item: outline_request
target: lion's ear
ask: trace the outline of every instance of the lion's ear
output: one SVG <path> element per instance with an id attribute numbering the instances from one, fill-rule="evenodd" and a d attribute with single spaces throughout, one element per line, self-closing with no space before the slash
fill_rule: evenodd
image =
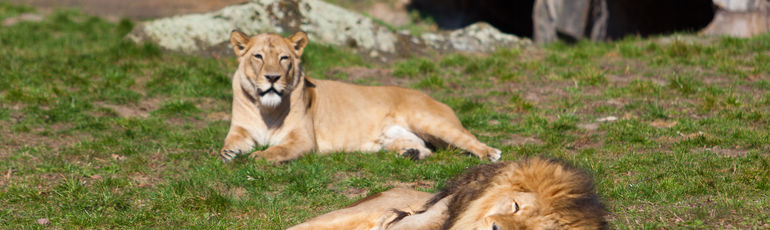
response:
<path id="1" fill-rule="evenodd" d="M 289 37 L 289 41 L 290 40 L 297 55 L 297 56 L 301 56 L 302 54 L 304 49 L 308 43 L 308 37 L 306 33 L 302 31 L 299 31 Z"/>
<path id="2" fill-rule="evenodd" d="M 231 43 L 233 47 L 234 51 L 237 56 L 242 56 L 245 50 L 247 44 L 249 40 L 249 36 L 242 32 L 237 30 L 233 30 L 231 33 L 230 38 Z"/>

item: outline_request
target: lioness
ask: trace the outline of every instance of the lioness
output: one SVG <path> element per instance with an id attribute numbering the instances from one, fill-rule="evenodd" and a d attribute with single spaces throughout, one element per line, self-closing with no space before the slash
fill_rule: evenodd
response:
<path id="1" fill-rule="evenodd" d="M 499 230 L 522 229 L 602 229 L 606 228 L 605 216 L 607 212 L 595 193 L 591 177 L 587 174 L 561 162 L 539 158 L 533 158 L 515 162 L 508 162 L 482 165 L 469 170 L 449 183 L 447 187 L 434 195 L 428 193 L 406 189 L 396 188 L 364 198 L 345 208 L 322 215 L 288 229 L 290 230 L 361 229 L 402 229 L 409 230 L 452 229 L 463 230 L 470 229 Z"/>
<path id="2" fill-rule="evenodd" d="M 416 159 L 422 159 L 431 154 L 425 142 L 435 146 L 454 145 L 484 159 L 495 161 L 501 157 L 501 151 L 480 142 L 468 131 L 464 129 L 452 110 L 447 106 L 418 91 L 390 86 L 375 87 L 354 85 L 335 81 L 309 79 L 302 71 L 300 58 L 309 40 L 305 32 L 298 32 L 286 38 L 275 34 L 259 34 L 252 37 L 236 30 L 231 33 L 230 40 L 240 63 L 232 79 L 233 98 L 231 126 L 220 155 L 227 161 L 257 145 L 270 145 L 266 150 L 253 152 L 250 157 L 261 157 L 269 161 L 285 161 L 297 158 L 303 154 L 314 150 L 320 153 L 339 151 L 356 151 L 371 152 L 383 149 L 395 151 Z"/>

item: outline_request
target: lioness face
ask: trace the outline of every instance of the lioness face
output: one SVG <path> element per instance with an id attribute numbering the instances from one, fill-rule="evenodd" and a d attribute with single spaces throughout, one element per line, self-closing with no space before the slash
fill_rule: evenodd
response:
<path id="1" fill-rule="evenodd" d="M 239 61 L 239 69 L 245 77 L 240 78 L 241 86 L 248 95 L 258 100 L 261 106 L 268 108 L 277 107 L 291 92 L 299 82 L 300 74 L 299 64 L 301 55 L 308 41 L 307 36 L 304 32 L 298 32 L 287 38 L 274 34 L 260 34 L 250 37 L 237 30 L 231 33 L 231 42 Z"/>

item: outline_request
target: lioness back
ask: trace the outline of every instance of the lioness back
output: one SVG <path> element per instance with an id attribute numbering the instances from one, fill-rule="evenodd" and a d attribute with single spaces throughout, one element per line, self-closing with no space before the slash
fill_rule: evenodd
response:
<path id="1" fill-rule="evenodd" d="M 408 122 L 420 122 L 429 125 L 439 126 L 443 122 L 460 125 L 459 121 L 449 107 L 433 99 L 421 92 L 414 90 L 391 86 L 364 86 L 329 80 L 312 80 L 316 85 L 316 93 L 324 97 L 318 97 L 313 112 L 319 152 L 342 151 L 376 151 L 382 148 L 378 142 L 385 128 L 395 125 L 410 130 L 417 130 Z M 356 142 L 362 139 L 367 141 L 363 146 Z"/>

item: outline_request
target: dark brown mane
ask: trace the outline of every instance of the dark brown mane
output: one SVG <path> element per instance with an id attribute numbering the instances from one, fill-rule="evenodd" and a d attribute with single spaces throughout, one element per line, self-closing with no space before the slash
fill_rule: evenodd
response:
<path id="1" fill-rule="evenodd" d="M 444 188 L 431 198 L 417 214 L 424 212 L 442 200 L 451 196 L 448 205 L 448 215 L 441 229 L 449 229 L 468 208 L 469 204 L 483 195 L 484 191 L 502 176 L 510 176 L 514 178 L 505 178 L 524 192 L 532 192 L 538 194 L 538 199 L 548 206 L 545 210 L 561 217 L 561 224 L 570 224 L 578 226 L 596 226 L 600 228 L 606 228 L 606 222 L 604 218 L 607 212 L 595 192 L 592 178 L 589 174 L 562 161 L 535 157 L 536 158 L 528 158 L 515 162 L 505 162 L 481 165 L 468 169 L 462 174 L 449 181 Z M 405 217 L 408 213 L 395 211 L 399 217 L 392 221 L 391 224 L 397 222 Z M 554 194 L 569 194 L 567 196 Z"/>
<path id="2" fill-rule="evenodd" d="M 448 187 L 441 192 L 446 191 L 448 192 L 445 196 L 454 195 L 451 199 L 448 205 L 448 209 L 449 215 L 441 229 L 449 229 L 460 215 L 461 214 L 466 211 L 467 205 L 481 196 L 484 191 L 489 185 L 494 177 L 500 174 L 500 170 L 511 163 L 501 162 L 499 163 L 489 164 L 477 166 L 466 171 L 466 172 L 450 183 Z"/>

